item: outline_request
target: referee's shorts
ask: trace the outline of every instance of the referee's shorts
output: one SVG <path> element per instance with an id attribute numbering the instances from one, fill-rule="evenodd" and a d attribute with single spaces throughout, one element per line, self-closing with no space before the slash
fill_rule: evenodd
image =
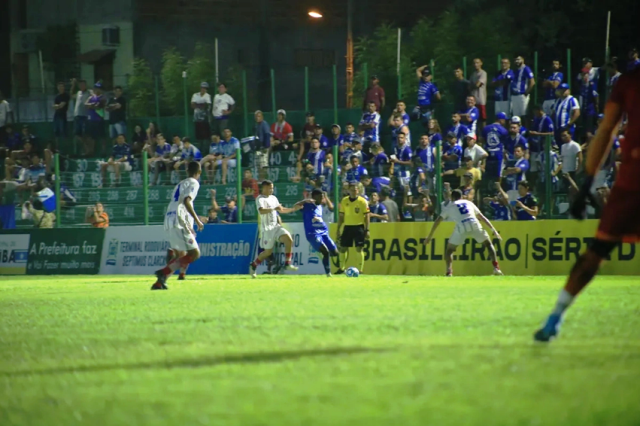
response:
<path id="1" fill-rule="evenodd" d="M 343 231 L 340 238 L 340 247 L 347 247 L 347 248 L 355 246 L 356 247 L 364 247 L 365 243 L 365 229 L 364 225 L 352 225 L 348 226 L 346 224 L 343 228 Z"/>

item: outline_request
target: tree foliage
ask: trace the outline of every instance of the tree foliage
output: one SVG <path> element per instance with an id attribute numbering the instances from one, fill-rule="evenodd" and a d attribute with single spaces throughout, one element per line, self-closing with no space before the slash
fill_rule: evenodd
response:
<path id="1" fill-rule="evenodd" d="M 175 47 L 170 47 L 163 52 L 162 61 L 162 69 L 160 75 L 162 85 L 161 110 L 163 114 L 174 115 L 179 115 L 184 114 L 184 94 L 182 73 L 187 70 L 187 65 L 184 58 Z"/>
<path id="2" fill-rule="evenodd" d="M 215 53 L 213 48 L 209 44 L 198 42 L 196 44 L 193 57 L 187 62 L 187 87 L 190 92 L 194 92 L 198 90 L 202 82 L 208 82 L 210 86 L 210 91 L 213 91 L 216 85 L 215 66 Z"/>
<path id="3" fill-rule="evenodd" d="M 128 87 L 129 99 L 129 104 L 128 109 L 131 117 L 147 117 L 154 114 L 155 93 L 154 84 L 154 78 L 148 63 L 145 59 L 138 58 L 134 60 L 133 67 L 133 73 L 130 78 Z"/>

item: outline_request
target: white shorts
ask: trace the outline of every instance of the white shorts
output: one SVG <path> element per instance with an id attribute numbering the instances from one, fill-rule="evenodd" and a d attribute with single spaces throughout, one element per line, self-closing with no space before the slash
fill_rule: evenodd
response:
<path id="1" fill-rule="evenodd" d="M 496 101 L 495 104 L 495 113 L 503 112 L 504 113 L 509 117 L 511 116 L 510 110 L 511 112 L 511 110 L 509 101 Z"/>
<path id="2" fill-rule="evenodd" d="M 545 100 L 542 105 L 542 108 L 545 113 L 546 114 L 551 117 L 553 117 L 553 107 L 555 103 L 555 100 Z"/>
<path id="3" fill-rule="evenodd" d="M 538 172 L 540 164 L 539 163 L 539 159 L 540 153 L 538 152 L 530 152 L 529 165 L 530 163 L 530 171 L 533 172 Z"/>
<path id="4" fill-rule="evenodd" d="M 285 228 L 281 226 L 277 226 L 277 227 L 268 231 L 262 231 L 260 239 L 260 247 L 265 250 L 271 250 L 283 235 L 287 235 L 292 236 Z"/>
<path id="5" fill-rule="evenodd" d="M 512 116 L 517 116 L 521 117 L 527 115 L 527 111 L 530 95 L 513 95 L 511 99 L 511 110 Z"/>
<path id="6" fill-rule="evenodd" d="M 477 243 L 482 243 L 489 240 L 489 235 L 480 224 L 476 222 L 475 226 L 472 226 L 470 230 L 466 231 L 460 228 L 460 225 L 457 225 L 453 233 L 449 239 L 448 243 L 454 245 L 458 246 L 463 244 L 467 238 L 473 238 Z"/>
<path id="7" fill-rule="evenodd" d="M 172 249 L 180 251 L 189 251 L 195 249 L 199 249 L 197 241 L 194 233 L 185 228 L 172 228 L 167 231 L 169 238 L 170 245 Z"/>
<path id="8" fill-rule="evenodd" d="M 122 170 L 128 172 L 132 171 L 132 167 L 130 163 L 126 162 L 120 162 L 112 164 L 111 164 L 107 166 L 107 171 L 115 173 L 116 166 L 117 167 L 119 167 L 121 171 Z"/>
<path id="9" fill-rule="evenodd" d="M 235 159 L 232 159 L 227 161 L 228 168 L 235 168 L 237 164 Z M 216 163 L 217 166 L 221 166 L 222 164 L 222 160 L 217 160 Z"/>

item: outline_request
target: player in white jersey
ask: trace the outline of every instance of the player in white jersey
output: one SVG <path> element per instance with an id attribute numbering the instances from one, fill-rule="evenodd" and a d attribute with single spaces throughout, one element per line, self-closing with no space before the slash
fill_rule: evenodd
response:
<path id="1" fill-rule="evenodd" d="M 275 243 L 279 242 L 283 243 L 285 247 L 285 270 L 296 271 L 298 268 L 292 265 L 292 251 L 293 241 L 291 235 L 280 223 L 278 219 L 278 213 L 285 214 L 292 213 L 302 208 L 302 205 L 297 205 L 292 208 L 283 207 L 278 200 L 273 194 L 274 190 L 273 182 L 266 180 L 261 183 L 261 195 L 256 198 L 256 205 L 259 215 L 259 226 L 260 228 L 259 241 L 260 248 L 264 250 L 259 254 L 255 261 L 250 264 L 250 275 L 255 279 L 258 265 L 271 256 Z"/>
<path id="2" fill-rule="evenodd" d="M 499 267 L 496 252 L 488 234 L 483 228 L 480 222 L 485 223 L 492 231 L 495 237 L 501 240 L 500 236 L 489 220 L 481 213 L 473 202 L 461 199 L 463 193 L 459 190 L 454 190 L 451 194 L 451 201 L 447 205 L 442 207 L 441 213 L 435 222 L 428 236 L 423 242 L 426 246 L 430 243 L 436 230 L 442 221 L 449 219 L 456 223 L 455 229 L 448 242 L 445 254 L 445 259 L 447 267 L 446 276 L 452 276 L 452 267 L 453 255 L 459 245 L 463 244 L 466 238 L 474 238 L 477 242 L 482 244 L 489 249 L 491 259 L 494 269 L 494 275 L 503 275 Z"/>
<path id="3" fill-rule="evenodd" d="M 167 279 L 172 273 L 181 268 L 185 268 L 200 257 L 200 253 L 193 228 L 194 222 L 201 232 L 204 226 L 195 211 L 193 205 L 200 186 L 199 181 L 201 173 L 201 167 L 199 162 L 193 161 L 187 165 L 188 178 L 180 182 L 174 189 L 171 201 L 165 215 L 164 226 L 167 231 L 171 248 L 177 253 L 186 253 L 168 262 L 166 267 L 155 272 L 157 280 L 151 289 L 156 290 L 167 289 L 166 283 Z"/>

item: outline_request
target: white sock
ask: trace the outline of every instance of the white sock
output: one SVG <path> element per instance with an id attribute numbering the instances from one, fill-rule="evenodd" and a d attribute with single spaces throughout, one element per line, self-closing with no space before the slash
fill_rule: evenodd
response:
<path id="1" fill-rule="evenodd" d="M 562 289 L 558 297 L 556 305 L 552 313 L 558 315 L 562 315 L 567 308 L 571 305 L 575 297 L 569 293 L 564 289 Z"/>

